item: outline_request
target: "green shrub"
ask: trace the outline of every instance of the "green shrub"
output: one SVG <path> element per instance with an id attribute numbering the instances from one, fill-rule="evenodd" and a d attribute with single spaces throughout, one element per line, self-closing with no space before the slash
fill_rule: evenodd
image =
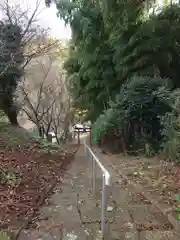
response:
<path id="1" fill-rule="evenodd" d="M 102 113 L 93 125 L 92 128 L 92 135 L 93 143 L 97 143 L 101 138 L 101 137 L 106 135 L 111 129 L 115 129 L 117 126 L 116 118 L 115 117 L 116 113 L 112 108 L 105 110 L 103 115 Z"/>
<path id="2" fill-rule="evenodd" d="M 165 157 L 166 158 L 171 161 L 178 162 L 180 162 L 180 118 L 174 115 L 174 112 L 166 114 L 164 117 L 161 118 L 161 122 L 163 126 L 162 134 L 163 138 L 162 151 Z"/>
<path id="3" fill-rule="evenodd" d="M 39 151 L 46 153 L 55 153 L 60 151 L 61 150 L 61 146 L 59 144 L 50 142 L 46 139 L 44 139 L 38 136 L 37 138 L 36 136 L 33 138 L 39 142 Z"/>
<path id="4" fill-rule="evenodd" d="M 141 77 L 135 76 L 128 80 L 121 88 L 120 93 L 116 96 L 114 100 L 109 103 L 109 109 L 104 112 L 96 121 L 93 126 L 93 138 L 96 143 L 102 136 L 112 131 L 118 130 L 119 134 L 123 135 L 127 145 L 127 147 L 134 150 L 143 149 L 144 152 L 147 152 L 147 144 L 149 144 L 149 149 L 151 149 L 151 153 L 159 150 L 159 141 L 161 141 L 161 129 L 162 127 L 160 123 L 159 116 L 163 116 L 166 112 L 171 111 L 172 108 L 168 101 L 169 96 L 170 92 L 169 84 L 167 79 L 163 79 L 159 77 Z"/>
<path id="5" fill-rule="evenodd" d="M 162 151 L 167 159 L 171 161 L 180 162 L 180 90 L 175 90 L 170 94 L 170 98 L 168 100 L 169 104 L 171 104 L 172 110 L 171 112 L 167 113 L 163 116 L 160 118 L 162 126 L 163 126 L 161 133 L 163 137 L 162 150 Z"/>
<path id="6" fill-rule="evenodd" d="M 0 121 L 8 121 L 8 119 L 4 112 L 1 110 L 0 111 Z"/>

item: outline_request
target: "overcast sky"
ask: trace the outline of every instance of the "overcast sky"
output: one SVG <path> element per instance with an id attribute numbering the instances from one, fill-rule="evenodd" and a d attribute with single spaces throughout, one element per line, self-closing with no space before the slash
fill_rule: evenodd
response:
<path id="1" fill-rule="evenodd" d="M 52 6 L 50 8 L 46 8 L 45 4 L 45 0 L 38 0 L 40 3 L 39 11 L 41 12 L 38 16 L 38 22 L 41 26 L 46 28 L 49 27 L 50 29 L 50 33 L 51 35 L 60 39 L 69 39 L 71 35 L 70 30 L 69 28 L 64 26 L 64 22 L 57 17 L 57 10 L 55 5 L 53 3 Z M 25 9 L 29 8 L 33 10 L 35 8 L 37 0 L 9 0 L 9 3 L 12 4 L 21 4 L 21 7 Z M 0 0 L 0 3 L 3 3 L 4 1 L 5 0 Z"/>

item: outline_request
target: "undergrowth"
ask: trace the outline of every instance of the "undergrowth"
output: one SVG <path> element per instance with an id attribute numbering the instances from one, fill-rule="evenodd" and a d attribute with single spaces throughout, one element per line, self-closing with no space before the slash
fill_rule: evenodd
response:
<path id="1" fill-rule="evenodd" d="M 0 230 L 0 240 L 10 240 L 10 238 L 8 234 L 6 234 L 8 233 L 2 230 Z"/>
<path id="2" fill-rule="evenodd" d="M 30 146 L 36 142 L 38 143 L 38 151 L 45 153 L 56 153 L 61 151 L 62 147 L 61 145 L 54 143 L 52 143 L 47 140 L 32 134 L 32 133 L 27 131 L 26 129 L 19 127 L 15 127 L 6 122 L 0 121 L 0 149 L 4 149 L 4 147 L 9 148 L 15 150 L 19 150 L 25 148 L 23 147 L 27 148 L 27 146 Z"/>
<path id="3" fill-rule="evenodd" d="M 21 174 L 17 172 L 8 170 L 6 169 L 0 169 L 0 184 L 1 184 L 5 185 L 4 184 L 14 187 L 14 186 L 18 186 L 20 184 L 21 180 Z"/>
<path id="4" fill-rule="evenodd" d="M 51 154 L 59 152 L 62 150 L 62 146 L 56 143 L 49 142 L 47 139 L 43 139 L 39 137 L 34 137 L 35 140 L 38 141 L 39 145 L 39 147 L 38 151 L 45 153 L 53 153 Z"/>
<path id="5" fill-rule="evenodd" d="M 28 133 L 28 131 L 20 127 L 15 127 L 10 124 L 6 122 L 0 121 L 0 148 L 3 148 L 4 150 L 4 146 L 8 148 L 18 149 L 24 147 L 32 142 L 33 138 L 31 134 Z"/>

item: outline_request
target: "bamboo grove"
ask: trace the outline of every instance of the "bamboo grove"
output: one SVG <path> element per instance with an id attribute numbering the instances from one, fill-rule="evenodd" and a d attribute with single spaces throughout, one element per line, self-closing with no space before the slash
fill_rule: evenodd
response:
<path id="1" fill-rule="evenodd" d="M 68 75 L 68 81 L 74 102 L 75 107 L 81 110 L 87 110 L 86 119 L 92 120 L 93 126 L 93 139 L 96 142 L 106 137 L 106 142 L 113 142 L 120 137 L 124 139 L 128 151 L 142 149 L 149 154 L 158 152 L 163 150 L 168 158 L 172 158 L 178 161 L 179 153 L 178 144 L 179 138 L 179 134 L 180 60 L 180 5 L 165 1 L 163 7 L 159 8 L 156 1 L 140 0 L 83 0 L 61 1 L 56 3 L 59 17 L 71 26 L 72 33 L 72 37 L 69 48 L 69 56 L 65 65 Z M 119 148 L 119 146 L 113 143 L 112 148 Z"/>

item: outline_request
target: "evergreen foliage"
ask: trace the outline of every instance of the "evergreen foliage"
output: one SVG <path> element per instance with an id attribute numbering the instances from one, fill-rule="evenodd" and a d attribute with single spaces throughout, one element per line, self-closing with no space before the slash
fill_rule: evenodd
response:
<path id="1" fill-rule="evenodd" d="M 5 113 L 8 117 L 11 123 L 15 125 L 17 125 L 17 107 L 14 103 L 14 93 L 22 75 L 21 65 L 23 61 L 23 54 L 21 46 L 21 29 L 16 25 L 11 24 L 1 23 L 0 28 L 0 107 Z"/>
<path id="2" fill-rule="evenodd" d="M 150 141 L 156 151 L 157 149 L 158 142 L 161 138 L 160 130 L 161 126 L 159 118 L 168 112 L 172 110 L 168 100 L 170 88 L 171 84 L 166 80 L 162 79 L 159 77 L 150 78 L 152 77 L 136 77 L 138 76 L 130 78 L 128 83 L 123 84 L 121 88 L 120 93 L 116 96 L 115 100 L 110 102 L 109 105 L 110 108 L 105 111 L 103 115 L 98 118 L 94 125 L 94 138 L 96 142 L 98 140 L 111 129 L 115 130 L 116 133 L 123 134 L 124 137 L 129 146 L 137 148 L 137 141 L 141 139 L 146 139 L 143 145 L 148 141 Z"/>
<path id="3" fill-rule="evenodd" d="M 84 110 L 88 112 L 87 118 L 94 122 L 93 129 L 93 134 L 96 141 L 108 134 L 112 133 L 124 136 L 128 147 L 134 146 L 136 149 L 140 147 L 137 143 L 139 138 L 144 140 L 144 146 L 148 141 L 156 152 L 163 141 L 165 135 L 163 131 L 166 129 L 165 122 L 163 124 L 162 118 L 175 111 L 175 102 L 172 98 L 172 92 L 176 91 L 180 86 L 180 19 L 180 8 L 179 4 L 166 6 L 155 14 L 155 1 L 147 0 L 132 0 L 128 1 L 122 0 L 59 0 L 57 4 L 58 14 L 65 22 L 71 26 L 72 32 L 71 46 L 69 50 L 69 57 L 65 65 L 68 74 L 68 78 L 74 100 L 75 107 Z M 171 137 L 167 134 L 165 143 Z M 152 14 L 148 13 L 153 9 Z"/>

